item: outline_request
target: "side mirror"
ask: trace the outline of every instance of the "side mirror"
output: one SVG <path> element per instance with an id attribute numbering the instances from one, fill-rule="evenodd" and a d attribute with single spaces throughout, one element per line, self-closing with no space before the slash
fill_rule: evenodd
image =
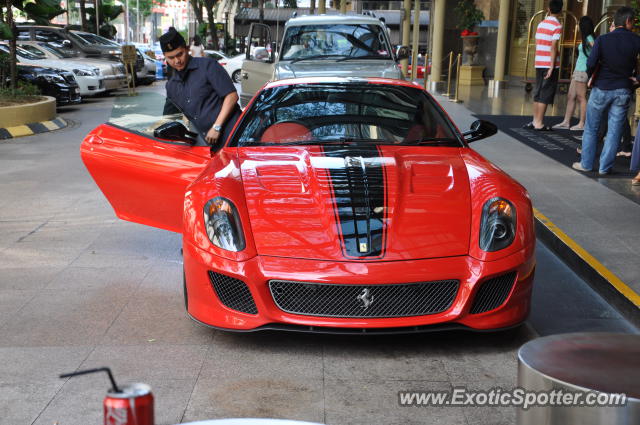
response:
<path id="1" fill-rule="evenodd" d="M 254 59 L 259 61 L 268 62 L 270 59 L 270 55 L 266 48 L 262 47 L 256 47 L 254 51 Z"/>
<path id="2" fill-rule="evenodd" d="M 468 143 L 489 137 L 497 133 L 498 129 L 496 125 L 488 121 L 482 120 L 476 120 L 471 124 L 470 131 L 463 133 L 466 141 Z"/>
<path id="3" fill-rule="evenodd" d="M 154 130 L 154 137 L 161 139 L 168 140 L 178 141 L 187 143 L 191 145 L 195 144 L 197 141 L 197 134 L 189 131 L 187 129 L 182 123 L 175 121 L 163 124 Z"/>
<path id="4" fill-rule="evenodd" d="M 399 46 L 396 51 L 396 56 L 397 60 L 408 59 L 409 57 L 409 48 L 406 46 Z"/>

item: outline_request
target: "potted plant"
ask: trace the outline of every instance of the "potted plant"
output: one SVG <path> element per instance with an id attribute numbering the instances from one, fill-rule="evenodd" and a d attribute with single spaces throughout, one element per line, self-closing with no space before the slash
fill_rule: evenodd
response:
<path id="1" fill-rule="evenodd" d="M 484 13 L 476 7 L 474 0 L 459 0 L 454 10 L 455 13 L 458 19 L 458 28 L 462 30 L 461 35 L 463 42 L 463 51 L 464 55 L 463 62 L 466 65 L 471 65 L 475 64 L 479 36 L 477 32 L 474 31 L 474 27 L 484 20 Z"/>

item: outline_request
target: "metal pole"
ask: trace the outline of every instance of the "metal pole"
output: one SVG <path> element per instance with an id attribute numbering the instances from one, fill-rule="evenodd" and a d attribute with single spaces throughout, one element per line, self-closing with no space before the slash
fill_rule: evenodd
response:
<path id="1" fill-rule="evenodd" d="M 96 35 L 99 35 L 99 0 L 95 0 L 95 10 L 96 28 Z"/>
<path id="2" fill-rule="evenodd" d="M 453 102 L 457 102 L 456 103 L 460 102 L 460 101 L 458 97 L 459 91 L 460 76 L 461 60 L 461 54 L 459 53 L 457 57 L 456 83 L 455 88 L 455 92 L 454 99 L 450 100 Z"/>
<path id="3" fill-rule="evenodd" d="M 452 72 L 453 56 L 453 52 L 450 52 L 449 55 L 448 78 L 447 76 L 447 91 L 442 95 L 449 97 L 451 93 L 451 80 Z"/>
<path id="4" fill-rule="evenodd" d="M 419 38 L 420 24 L 420 0 L 415 0 L 414 3 L 413 35 L 412 60 L 412 65 L 411 80 L 413 81 L 417 79 L 418 59 Z"/>
<path id="5" fill-rule="evenodd" d="M 499 21 L 495 62 L 494 81 L 504 81 L 505 77 L 505 61 L 508 38 L 509 17 L 510 9 L 510 0 L 500 0 Z"/>
<path id="6" fill-rule="evenodd" d="M 408 47 L 410 43 L 410 30 L 411 6 L 412 0 L 403 0 L 403 18 L 401 23 L 402 27 L 402 45 Z M 408 74 L 408 58 L 400 60 L 403 76 L 406 78 Z"/>
<path id="7" fill-rule="evenodd" d="M 424 77 L 423 86 L 426 91 L 428 88 L 428 80 L 430 68 L 429 63 L 429 54 L 427 53 L 425 53 L 425 66 Z"/>
<path id="8" fill-rule="evenodd" d="M 140 37 L 140 21 L 139 0 L 136 0 L 136 35 L 135 39 L 140 43 L 141 42 Z"/>
<path id="9" fill-rule="evenodd" d="M 128 45 L 130 41 L 129 30 L 129 17 L 128 0 L 124 0 L 125 10 L 124 9 L 125 14 L 125 18 L 124 22 L 125 26 L 125 41 Z"/>

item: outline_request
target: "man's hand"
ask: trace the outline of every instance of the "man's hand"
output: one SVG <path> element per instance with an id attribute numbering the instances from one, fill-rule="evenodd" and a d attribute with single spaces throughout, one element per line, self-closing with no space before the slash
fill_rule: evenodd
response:
<path id="1" fill-rule="evenodd" d="M 549 68 L 547 71 L 547 72 L 544 77 L 544 79 L 548 79 L 551 78 L 552 74 L 554 69 L 553 68 Z"/>
<path id="2" fill-rule="evenodd" d="M 220 137 L 220 133 L 217 131 L 212 127 L 207 133 L 205 137 L 205 140 L 211 145 L 215 144 L 219 137 Z"/>

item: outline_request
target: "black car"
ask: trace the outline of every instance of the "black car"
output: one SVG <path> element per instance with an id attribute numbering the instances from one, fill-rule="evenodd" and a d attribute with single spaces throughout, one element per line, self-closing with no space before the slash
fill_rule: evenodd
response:
<path id="1" fill-rule="evenodd" d="M 79 87 L 72 73 L 70 72 L 57 69 L 32 65 L 18 64 L 17 67 L 19 80 L 31 83 L 38 87 L 43 95 L 55 97 L 58 106 L 81 103 L 81 98 L 79 92 Z"/>

